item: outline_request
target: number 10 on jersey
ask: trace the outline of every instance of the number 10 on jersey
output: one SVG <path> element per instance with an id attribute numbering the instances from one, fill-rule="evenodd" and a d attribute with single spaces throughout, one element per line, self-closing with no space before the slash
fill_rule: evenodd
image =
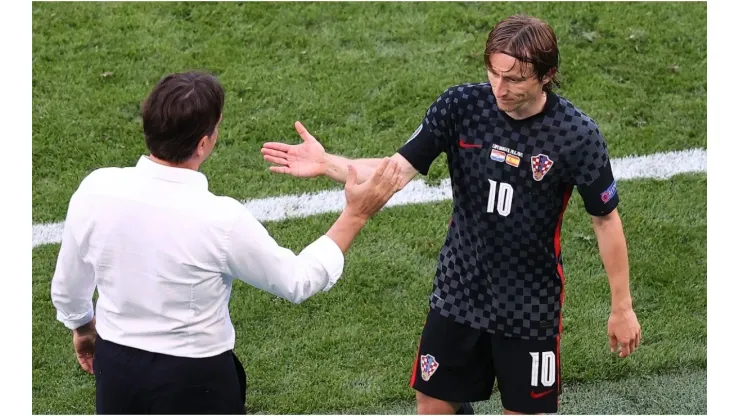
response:
<path id="1" fill-rule="evenodd" d="M 510 214 L 511 210 L 513 194 L 513 188 L 510 184 L 503 182 L 499 182 L 489 179 L 490 187 L 487 208 L 488 213 L 498 212 L 499 215 L 503 216 L 507 216 Z"/>

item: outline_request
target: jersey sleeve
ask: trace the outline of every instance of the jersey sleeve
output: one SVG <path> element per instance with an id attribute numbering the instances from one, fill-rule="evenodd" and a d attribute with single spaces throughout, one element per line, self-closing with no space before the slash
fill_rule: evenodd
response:
<path id="1" fill-rule="evenodd" d="M 585 210 L 593 216 L 605 216 L 614 210 L 619 202 L 619 197 L 606 142 L 596 127 L 587 135 L 572 152 L 570 164 L 570 173 L 572 185 L 576 186 L 584 202 Z"/>
<path id="2" fill-rule="evenodd" d="M 453 109 L 456 103 L 454 87 L 446 90 L 428 109 L 421 123 L 408 140 L 398 151 L 420 174 L 427 175 L 431 165 L 438 156 L 447 149 L 455 136 L 455 115 Z"/>

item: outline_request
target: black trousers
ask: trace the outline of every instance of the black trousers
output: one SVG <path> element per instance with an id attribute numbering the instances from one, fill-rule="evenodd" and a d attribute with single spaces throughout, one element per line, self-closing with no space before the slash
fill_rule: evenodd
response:
<path id="1" fill-rule="evenodd" d="M 105 340 L 97 336 L 94 365 L 96 385 L 96 414 L 245 414 L 246 388 L 246 374 L 241 363 L 231 350 L 213 357 L 203 358 L 187 358 L 149 352 L 121 345 Z"/>

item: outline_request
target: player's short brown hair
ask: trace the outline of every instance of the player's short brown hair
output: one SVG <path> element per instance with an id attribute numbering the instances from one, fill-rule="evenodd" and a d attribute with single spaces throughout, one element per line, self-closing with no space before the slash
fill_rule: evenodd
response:
<path id="1" fill-rule="evenodd" d="M 153 156 L 171 163 L 181 163 L 190 159 L 194 154 L 198 144 L 203 137 L 212 135 L 220 120 L 224 105 L 224 91 L 218 80 L 212 74 L 196 71 L 169 74 L 158 82 L 142 105 L 143 128 L 147 146 Z"/>
<path id="2" fill-rule="evenodd" d="M 490 61 L 492 55 L 496 53 L 504 53 L 522 62 L 530 64 L 536 76 L 541 80 L 549 74 L 553 77 L 551 81 L 544 85 L 543 90 L 550 91 L 555 86 L 560 86 L 557 77 L 559 62 L 559 53 L 556 36 L 553 29 L 544 20 L 521 14 L 508 17 L 501 21 L 493 28 L 489 34 L 484 53 L 485 64 L 488 69 L 492 69 Z"/>

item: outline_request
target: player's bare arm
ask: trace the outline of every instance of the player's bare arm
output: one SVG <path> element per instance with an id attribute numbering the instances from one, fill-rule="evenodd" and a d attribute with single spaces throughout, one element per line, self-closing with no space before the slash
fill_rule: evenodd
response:
<path id="1" fill-rule="evenodd" d="M 607 327 L 610 344 L 612 352 L 619 352 L 619 357 L 624 358 L 631 354 L 639 346 L 641 339 L 641 328 L 632 306 L 632 301 L 629 284 L 629 267 L 626 241 L 619 212 L 615 209 L 610 213 L 604 216 L 593 216 L 593 227 L 596 235 L 603 264 L 608 277 L 611 293 L 611 311 Z"/>
<path id="2" fill-rule="evenodd" d="M 382 162 L 383 158 L 350 159 L 326 153 L 325 149 L 307 129 L 300 122 L 296 122 L 295 127 L 302 140 L 300 144 L 292 145 L 276 142 L 266 142 L 261 151 L 265 160 L 276 165 L 269 168 L 272 172 L 288 174 L 298 177 L 307 177 L 326 176 L 340 183 L 345 183 L 347 179 L 348 166 L 352 165 L 357 173 L 357 183 L 361 184 L 371 177 L 373 173 Z M 400 154 L 396 153 L 391 158 L 401 170 L 401 180 L 398 190 L 400 190 L 418 174 L 415 168 Z"/>
<path id="3" fill-rule="evenodd" d="M 326 154 L 324 175 L 325 175 L 340 183 L 345 183 L 347 175 L 347 169 L 350 164 L 358 171 L 358 183 L 362 183 L 373 174 L 372 173 L 382 161 L 384 159 L 379 158 L 357 159 L 349 159 L 339 156 L 330 154 Z M 396 153 L 391 157 L 392 161 L 396 162 L 401 170 L 401 181 L 399 190 L 406 186 L 418 173 L 414 167 L 400 154 Z"/>

